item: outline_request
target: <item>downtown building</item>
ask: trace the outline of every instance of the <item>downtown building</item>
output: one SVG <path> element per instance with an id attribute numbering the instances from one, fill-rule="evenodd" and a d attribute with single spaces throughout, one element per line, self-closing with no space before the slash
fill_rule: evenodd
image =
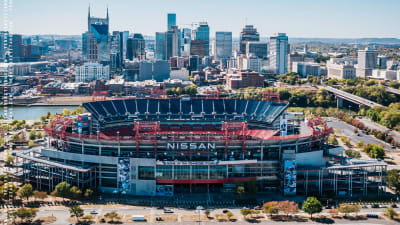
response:
<path id="1" fill-rule="evenodd" d="M 256 28 L 252 25 L 246 25 L 243 29 L 240 34 L 240 54 L 244 55 L 246 54 L 246 50 L 247 42 L 259 42 L 260 40 L 260 36 Z"/>
<path id="2" fill-rule="evenodd" d="M 104 66 L 104 65 L 97 63 L 85 63 L 81 66 L 76 67 L 75 72 L 75 82 L 88 82 L 96 80 L 100 80 L 104 79 L 105 80 L 109 80 L 110 78 L 110 70 L 109 65 Z"/>
<path id="3" fill-rule="evenodd" d="M 356 66 L 356 73 L 357 77 L 360 77 L 364 78 L 368 77 L 372 75 L 372 70 L 373 70 L 377 68 L 378 58 L 378 53 L 377 51 L 370 48 L 366 48 L 362 50 L 358 50 L 358 63 Z"/>
<path id="4" fill-rule="evenodd" d="M 288 41 L 288 35 L 287 37 L 285 33 L 278 33 L 270 37 L 269 48 L 269 53 L 270 67 L 275 71 L 276 75 L 279 75 L 287 73 L 288 63 L 289 46 Z"/>
<path id="5" fill-rule="evenodd" d="M 94 63 L 100 63 L 107 66 L 110 62 L 110 45 L 109 24 L 109 20 L 108 7 L 107 10 L 107 14 L 106 18 L 91 17 L 90 13 L 90 9 L 89 7 L 88 16 L 88 31 L 82 35 L 82 52 L 84 61 Z"/>
<path id="6" fill-rule="evenodd" d="M 228 61 L 232 56 L 232 32 L 216 32 L 216 35 L 214 45 L 214 51 L 215 59 L 224 62 Z"/>

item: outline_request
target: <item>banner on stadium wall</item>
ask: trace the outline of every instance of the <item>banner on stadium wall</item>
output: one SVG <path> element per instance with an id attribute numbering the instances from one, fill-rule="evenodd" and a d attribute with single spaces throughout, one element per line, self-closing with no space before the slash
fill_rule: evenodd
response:
<path id="1" fill-rule="evenodd" d="M 130 159 L 128 158 L 119 158 L 118 161 L 117 171 L 118 179 L 118 183 L 119 191 L 124 194 L 125 194 L 129 191 L 130 187 L 130 178 L 129 180 L 130 174 Z"/>
<path id="2" fill-rule="evenodd" d="M 296 194 L 296 178 L 297 174 L 296 169 L 296 161 L 292 160 L 286 160 L 284 163 L 284 194 L 287 195 L 291 195 Z"/>
<path id="3" fill-rule="evenodd" d="M 156 185 L 156 195 L 159 196 L 173 196 L 174 194 L 174 186 L 172 185 Z"/>
<path id="4" fill-rule="evenodd" d="M 287 134 L 287 119 L 281 119 L 280 122 L 280 126 L 281 136 L 286 136 Z"/>

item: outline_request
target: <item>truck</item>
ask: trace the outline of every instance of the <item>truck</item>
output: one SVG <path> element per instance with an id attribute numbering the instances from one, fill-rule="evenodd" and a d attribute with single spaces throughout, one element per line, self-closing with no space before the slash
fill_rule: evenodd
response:
<path id="1" fill-rule="evenodd" d="M 146 218 L 145 220 L 144 215 L 133 215 L 132 217 L 132 221 L 138 222 L 142 221 L 146 221 Z"/>

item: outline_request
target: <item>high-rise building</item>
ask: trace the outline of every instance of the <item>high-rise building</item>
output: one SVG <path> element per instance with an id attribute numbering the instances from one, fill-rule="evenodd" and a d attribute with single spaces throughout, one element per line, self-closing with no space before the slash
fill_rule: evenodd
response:
<path id="1" fill-rule="evenodd" d="M 158 59 L 166 59 L 166 33 L 164 32 L 156 32 L 155 41 L 155 58 Z"/>
<path id="2" fill-rule="evenodd" d="M 165 34 L 166 43 L 165 45 L 166 49 L 165 51 L 166 53 L 165 60 L 169 60 L 169 58 L 176 56 L 180 56 L 180 40 L 179 36 L 180 32 L 177 26 L 172 26 L 170 30 L 168 30 Z"/>
<path id="3" fill-rule="evenodd" d="M 8 48 L 9 33 L 5 31 L 0 31 L 0 62 L 5 62 L 6 60 L 6 52 Z"/>
<path id="4" fill-rule="evenodd" d="M 118 70 L 122 67 L 123 61 L 123 32 L 114 31 L 111 37 L 110 41 L 111 45 L 110 56 L 110 69 L 113 73 L 114 72 Z"/>
<path id="5" fill-rule="evenodd" d="M 174 13 L 168 13 L 167 16 L 167 31 L 171 29 L 172 26 L 176 26 L 176 14 Z"/>
<path id="6" fill-rule="evenodd" d="M 104 65 L 109 64 L 110 58 L 110 54 L 109 31 L 109 22 L 108 7 L 107 10 L 107 14 L 106 18 L 91 17 L 90 12 L 90 8 L 89 6 L 88 17 L 88 32 L 82 36 L 83 45 L 86 45 L 86 49 L 83 49 L 83 53 L 87 55 L 82 57 L 90 62 L 98 62 Z M 90 58 L 89 55 L 93 55 Z M 93 56 L 97 55 L 97 57 Z M 91 39 L 96 39 L 94 40 Z"/>
<path id="7" fill-rule="evenodd" d="M 126 59 L 127 41 L 129 37 L 129 31 L 123 31 L 123 59 Z"/>
<path id="8" fill-rule="evenodd" d="M 387 67 L 387 60 L 386 56 L 380 55 L 379 57 L 378 55 L 378 60 L 377 64 L 378 62 L 378 67 L 381 69 L 386 69 Z"/>
<path id="9" fill-rule="evenodd" d="M 215 58 L 224 62 L 225 62 L 230 59 L 230 58 L 232 55 L 232 32 L 216 32 L 215 45 Z"/>
<path id="10" fill-rule="evenodd" d="M 246 25 L 240 34 L 240 54 L 246 54 L 246 48 L 247 42 L 252 41 L 252 42 L 259 41 L 260 41 L 260 36 L 256 28 L 252 25 Z"/>
<path id="11" fill-rule="evenodd" d="M 269 50 L 270 48 L 269 55 L 270 63 L 270 67 L 275 71 L 277 75 L 285 74 L 287 72 L 288 62 L 288 55 L 289 51 L 288 38 L 285 33 L 278 33 L 270 37 Z"/>
<path id="12" fill-rule="evenodd" d="M 169 78 L 170 76 L 170 62 L 166 60 L 155 60 L 157 61 L 153 62 L 153 79 L 157 81 L 157 82 L 161 82 Z"/>
<path id="13" fill-rule="evenodd" d="M 22 35 L 16 34 L 12 34 L 11 37 L 12 43 L 10 43 L 11 47 L 11 51 L 10 53 L 12 56 L 12 62 L 21 62 L 23 61 L 24 53 L 24 47 L 22 43 Z"/>
<path id="14" fill-rule="evenodd" d="M 248 57 L 252 55 L 262 59 L 267 58 L 268 54 L 268 43 L 264 42 L 250 42 L 250 41 L 246 43 L 246 56 Z"/>
<path id="15" fill-rule="evenodd" d="M 378 53 L 377 51 L 370 48 L 366 48 L 363 50 L 359 50 L 358 53 L 357 77 L 363 77 L 372 76 L 372 70 L 377 68 L 377 63 Z"/>
<path id="16" fill-rule="evenodd" d="M 128 38 L 127 45 L 127 59 L 132 60 L 135 58 L 140 59 L 145 59 L 145 41 L 143 35 L 139 33 L 135 33 L 132 38 Z"/>
<path id="17" fill-rule="evenodd" d="M 187 56 L 187 58 L 190 54 L 190 43 L 192 34 L 192 30 L 188 28 L 183 28 L 181 34 L 181 56 Z"/>
<path id="18" fill-rule="evenodd" d="M 209 35 L 210 29 L 207 23 L 208 22 L 200 22 L 198 27 L 197 28 L 194 33 L 194 40 L 198 41 L 203 41 L 205 51 L 204 55 L 207 56 L 209 56 L 209 43 L 210 37 Z M 199 43 L 201 42 L 197 42 Z"/>
<path id="19" fill-rule="evenodd" d="M 198 71 L 199 69 L 200 62 L 199 57 L 198 55 L 191 55 L 189 58 L 189 70 L 190 72 L 194 71 Z"/>
<path id="20" fill-rule="evenodd" d="M 190 55 L 196 55 L 200 57 L 201 59 L 206 56 L 207 56 L 207 46 L 208 46 L 206 41 L 202 40 L 192 40 L 190 46 Z"/>
<path id="21" fill-rule="evenodd" d="M 292 68 L 293 67 L 293 63 L 296 62 L 304 62 L 304 54 L 300 54 L 297 52 L 295 52 L 291 54 L 288 54 L 288 72 L 294 72 Z"/>

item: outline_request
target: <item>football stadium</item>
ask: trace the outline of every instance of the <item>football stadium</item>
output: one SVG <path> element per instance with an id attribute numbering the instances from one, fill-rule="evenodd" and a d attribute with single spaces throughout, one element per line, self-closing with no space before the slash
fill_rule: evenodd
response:
<path id="1" fill-rule="evenodd" d="M 183 97 L 154 97 L 152 98 L 125 98 L 87 102 L 82 105 L 89 113 L 75 116 L 57 117 L 49 123 L 46 129 L 49 135 L 45 148 L 28 150 L 23 152 L 14 153 L 18 170 L 16 176 L 24 182 L 28 182 L 43 190 L 53 190 L 58 183 L 65 181 L 80 188 L 96 188 L 105 193 L 124 194 L 128 195 L 171 196 L 177 193 L 211 193 L 234 192 L 236 187 L 251 182 L 256 184 L 258 192 L 278 192 L 284 195 L 322 195 L 331 194 L 352 196 L 354 194 L 364 195 L 381 193 L 385 187 L 387 164 L 373 160 L 356 160 L 343 157 L 343 148 L 327 145 L 327 137 L 332 131 L 320 117 L 305 118 L 302 113 L 287 113 L 288 103 L 275 98 L 267 98 L 263 100 L 247 100 L 212 97 L 197 98 Z"/>

